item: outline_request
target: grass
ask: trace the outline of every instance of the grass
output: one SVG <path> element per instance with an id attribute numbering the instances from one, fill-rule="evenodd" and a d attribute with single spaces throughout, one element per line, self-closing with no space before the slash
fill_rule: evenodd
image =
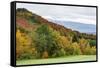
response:
<path id="1" fill-rule="evenodd" d="M 17 65 L 24 65 L 37 64 L 45 64 L 52 63 L 56 63 L 69 62 L 74 62 L 87 61 L 95 61 L 96 59 L 96 55 L 79 55 L 77 56 L 71 56 L 63 57 L 55 58 L 41 59 L 36 59 L 24 60 L 20 60 L 16 61 Z"/>

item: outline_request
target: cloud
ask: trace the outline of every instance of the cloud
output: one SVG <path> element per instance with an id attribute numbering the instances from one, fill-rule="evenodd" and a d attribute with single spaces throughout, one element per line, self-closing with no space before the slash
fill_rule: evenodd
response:
<path id="1" fill-rule="evenodd" d="M 17 3 L 17 6 L 15 7 L 20 8 L 25 8 L 33 12 L 34 13 L 35 13 L 42 16 L 46 18 L 55 19 L 63 20 L 70 21 L 78 22 L 88 24 L 95 24 L 96 26 L 96 8 L 92 7 L 83 7 L 69 6 L 63 6 L 53 5 L 49 5 L 35 4 L 31 4 L 21 3 Z"/>
<path id="2" fill-rule="evenodd" d="M 48 16 L 42 16 L 43 18 L 48 19 L 54 20 L 65 21 L 78 22 L 78 23 L 91 24 L 96 25 L 96 19 L 92 19 L 82 18 L 65 18 L 61 17 L 63 18 L 59 18 Z"/>

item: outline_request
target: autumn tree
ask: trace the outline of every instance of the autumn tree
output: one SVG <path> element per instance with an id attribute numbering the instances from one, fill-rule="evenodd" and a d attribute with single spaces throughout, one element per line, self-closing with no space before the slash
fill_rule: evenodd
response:
<path id="1" fill-rule="evenodd" d="M 72 55 L 81 55 L 82 54 L 81 51 L 79 44 L 76 42 L 74 44 L 73 42 L 71 46 L 72 48 Z"/>
<path id="2" fill-rule="evenodd" d="M 79 40 L 79 45 L 82 53 L 84 53 L 84 51 L 87 45 L 88 45 L 88 41 L 85 39 L 83 38 Z"/>
<path id="3" fill-rule="evenodd" d="M 31 43 L 31 39 L 24 33 L 23 33 L 18 29 L 17 28 L 16 37 L 16 51 L 17 59 L 29 59 L 33 57 L 33 53 L 35 50 L 35 48 L 32 48 Z"/>
<path id="4" fill-rule="evenodd" d="M 85 47 L 84 52 L 83 54 L 86 55 L 95 55 L 96 53 L 96 47 L 94 46 L 91 47 L 89 44 Z"/>

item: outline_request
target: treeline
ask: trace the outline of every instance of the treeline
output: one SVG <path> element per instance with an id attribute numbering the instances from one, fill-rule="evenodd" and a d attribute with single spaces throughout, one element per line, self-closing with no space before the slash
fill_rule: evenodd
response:
<path id="1" fill-rule="evenodd" d="M 30 32 L 24 32 L 19 29 L 17 29 L 16 36 L 16 50 L 17 60 L 26 59 L 30 59 L 45 58 L 59 57 L 62 56 L 77 55 L 95 55 L 96 53 L 96 47 L 94 46 L 91 47 L 89 43 L 89 40 L 87 40 L 83 38 L 79 39 L 79 42 L 73 42 L 70 36 L 70 38 L 69 38 L 65 36 L 63 36 L 57 31 L 46 25 L 42 25 L 35 30 L 36 31 Z"/>

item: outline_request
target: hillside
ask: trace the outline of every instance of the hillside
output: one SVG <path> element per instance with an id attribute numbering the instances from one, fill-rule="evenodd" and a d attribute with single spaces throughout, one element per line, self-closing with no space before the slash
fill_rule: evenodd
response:
<path id="1" fill-rule="evenodd" d="M 71 29 L 69 29 L 63 26 L 58 24 L 55 24 L 55 23 L 51 22 L 41 17 L 41 16 L 37 15 L 27 10 L 27 9 L 24 9 L 24 8 L 19 8 L 19 9 L 17 9 L 17 24 L 20 25 L 23 29 L 24 27 L 28 29 L 31 30 L 37 27 L 35 26 L 33 26 L 38 24 L 45 24 L 53 28 L 55 30 L 59 31 L 61 33 L 61 35 L 64 35 L 64 36 L 71 35 L 71 36 L 76 35 L 78 38 L 82 38 L 82 37 L 87 39 L 92 39 L 95 40 L 96 39 L 96 36 L 92 34 L 81 33 L 77 31 L 73 31 Z M 32 22 L 30 23 L 30 22 Z M 33 24 L 35 24 L 33 25 Z M 63 33 L 62 33 L 63 32 Z"/>

